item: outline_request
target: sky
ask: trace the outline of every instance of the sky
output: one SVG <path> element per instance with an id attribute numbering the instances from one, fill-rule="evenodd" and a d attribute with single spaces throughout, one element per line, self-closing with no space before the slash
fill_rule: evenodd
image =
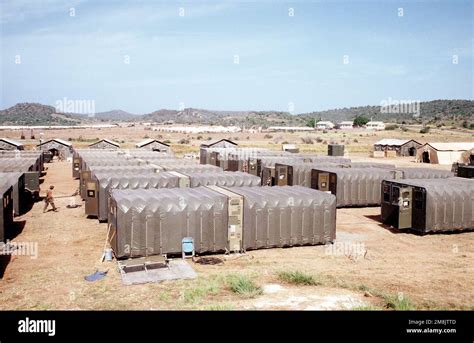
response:
<path id="1" fill-rule="evenodd" d="M 355 106 L 378 105 L 385 100 L 402 100 L 425 101 L 440 99 L 473 99 L 474 0 L 411 1 L 252 1 L 170 1 L 0 0 L 0 63 L 1 67 L 0 108 L 4 109 L 20 102 L 37 102 L 54 106 L 60 101 L 93 101 L 96 112 L 118 109 L 141 114 L 164 108 L 173 109 L 188 107 L 216 110 L 275 110 L 299 113 Z"/>

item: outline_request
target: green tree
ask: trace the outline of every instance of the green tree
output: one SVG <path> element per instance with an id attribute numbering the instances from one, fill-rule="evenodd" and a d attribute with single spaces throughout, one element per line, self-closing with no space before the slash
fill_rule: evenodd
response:
<path id="1" fill-rule="evenodd" d="M 316 119 L 314 118 L 312 118 L 308 120 L 306 124 L 306 126 L 314 128 L 316 123 Z"/>
<path id="2" fill-rule="evenodd" d="M 362 126 L 366 125 L 369 121 L 370 120 L 366 117 L 362 115 L 359 115 L 355 117 L 353 122 L 354 126 Z"/>

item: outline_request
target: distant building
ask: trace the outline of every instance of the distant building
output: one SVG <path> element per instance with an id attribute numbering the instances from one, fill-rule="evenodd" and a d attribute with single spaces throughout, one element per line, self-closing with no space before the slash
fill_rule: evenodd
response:
<path id="1" fill-rule="evenodd" d="M 107 139 L 102 139 L 97 142 L 93 143 L 89 145 L 89 148 L 94 149 L 118 149 L 120 148 L 120 144 L 111 140 Z"/>
<path id="2" fill-rule="evenodd" d="M 23 144 L 13 140 L 5 138 L 0 138 L 0 150 L 24 150 L 24 148 Z"/>
<path id="3" fill-rule="evenodd" d="M 395 151 L 397 156 L 415 156 L 418 148 L 422 146 L 422 144 L 412 139 L 411 140 L 389 139 L 382 139 L 374 144 L 374 151 L 383 151 L 386 156 L 388 151 Z"/>
<path id="4" fill-rule="evenodd" d="M 61 139 L 55 138 L 38 144 L 38 149 L 44 152 L 49 152 L 52 159 L 55 155 L 62 160 L 65 160 L 71 157 L 73 152 L 73 147 L 71 143 L 67 141 Z M 44 159 L 47 160 L 49 159 Z"/>
<path id="5" fill-rule="evenodd" d="M 314 128 L 305 126 L 304 127 L 300 127 L 282 126 L 271 126 L 266 130 L 271 131 L 281 131 L 288 132 L 307 131 L 314 131 Z"/>
<path id="6" fill-rule="evenodd" d="M 222 139 L 220 140 L 208 143 L 205 143 L 201 144 L 201 148 L 234 148 L 238 146 L 238 144 L 230 140 L 226 139 Z"/>
<path id="7" fill-rule="evenodd" d="M 161 152 L 169 153 L 171 152 L 170 145 L 155 139 L 148 139 L 146 140 L 141 142 L 137 144 L 136 143 L 136 148 L 140 149 L 144 149 Z"/>
<path id="8" fill-rule="evenodd" d="M 299 153 L 299 148 L 295 145 L 297 144 L 282 144 L 282 150 L 285 151 L 293 153 Z"/>
<path id="9" fill-rule="evenodd" d="M 353 121 L 343 121 L 338 125 L 339 127 L 339 129 L 345 130 L 349 129 L 353 129 Z"/>
<path id="10" fill-rule="evenodd" d="M 427 143 L 417 149 L 416 160 L 419 162 L 437 164 L 446 164 L 448 165 L 457 162 L 463 162 L 463 154 L 472 149 L 474 149 L 474 142 L 455 142 L 449 143 L 444 142 L 440 143 Z"/>
<path id="11" fill-rule="evenodd" d="M 320 121 L 316 123 L 316 129 L 321 130 L 329 130 L 334 128 L 335 126 L 332 122 L 328 121 Z"/>
<path id="12" fill-rule="evenodd" d="M 366 124 L 366 129 L 373 130 L 385 130 L 385 124 L 383 122 L 379 121 L 371 121 Z"/>

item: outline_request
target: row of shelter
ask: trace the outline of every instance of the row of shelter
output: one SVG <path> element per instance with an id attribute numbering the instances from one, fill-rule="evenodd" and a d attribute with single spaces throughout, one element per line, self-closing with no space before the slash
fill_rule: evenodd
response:
<path id="1" fill-rule="evenodd" d="M 417 162 L 426 163 L 450 165 L 454 163 L 465 163 L 469 164 L 474 158 L 474 142 L 429 142 L 424 144 L 412 139 L 400 140 L 402 139 L 383 139 L 374 143 L 374 157 L 385 157 L 408 156 L 416 157 L 415 158 Z"/>

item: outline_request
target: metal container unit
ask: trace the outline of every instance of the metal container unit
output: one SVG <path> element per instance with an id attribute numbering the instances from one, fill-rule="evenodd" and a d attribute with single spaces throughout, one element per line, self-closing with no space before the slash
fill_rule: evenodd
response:
<path id="1" fill-rule="evenodd" d="M 148 165 L 135 165 L 113 166 L 89 166 L 90 169 L 81 171 L 80 175 L 79 190 L 82 199 L 86 199 L 87 183 L 95 180 L 95 174 L 100 172 L 119 173 L 126 174 L 137 173 L 141 174 L 145 173 L 152 174 L 159 172 L 162 170 L 160 167 L 153 165 Z"/>
<path id="2" fill-rule="evenodd" d="M 115 172 L 103 172 L 95 174 L 95 180 L 88 181 L 86 185 L 85 214 L 89 216 L 96 216 L 100 221 L 107 220 L 107 211 L 110 194 L 113 189 L 137 189 L 160 188 L 179 188 L 179 177 L 173 173 L 165 172 L 154 174 L 122 174 L 120 175 Z"/>
<path id="3" fill-rule="evenodd" d="M 224 188 L 224 191 L 209 187 L 144 190 L 113 190 L 109 205 L 110 241 L 117 257 L 122 258 L 181 253 L 181 242 L 184 237 L 193 237 L 196 253 L 215 252 L 234 250 L 239 243 L 239 222 L 243 222 L 241 244 L 244 250 L 303 245 L 324 244 L 335 240 L 336 207 L 334 196 L 306 188 L 296 186 L 292 187 L 264 188 L 244 187 Z"/>
<path id="4" fill-rule="evenodd" d="M 222 252 L 226 250 L 228 222 L 227 209 L 227 196 L 204 187 L 194 188 L 119 190 L 112 190 L 109 208 L 110 242 L 117 258 L 129 258 L 153 255 L 174 254 L 180 254 L 182 250 L 181 242 L 184 237 L 193 237 L 196 253 L 213 252 Z"/>
<path id="5" fill-rule="evenodd" d="M 469 178 L 474 178 L 474 166 L 472 165 L 459 165 L 457 169 L 457 175 L 458 177 Z"/>
<path id="6" fill-rule="evenodd" d="M 257 176 L 262 176 L 263 168 L 266 167 L 274 167 L 276 163 L 300 163 L 305 162 L 305 159 L 301 157 L 295 156 L 288 157 L 284 156 L 266 156 L 262 157 L 248 158 L 248 173 Z"/>
<path id="7" fill-rule="evenodd" d="M 107 207 L 112 189 L 138 189 L 161 188 L 180 188 L 206 186 L 211 185 L 237 187 L 248 186 L 260 186 L 260 178 L 249 175 L 245 173 L 237 172 L 207 173 L 182 174 L 174 171 L 155 174 L 133 175 L 134 174 L 120 175 L 114 171 L 108 171 L 95 174 L 95 180 L 88 181 L 86 185 L 85 212 L 87 216 L 96 216 L 100 220 L 107 220 Z"/>
<path id="8" fill-rule="evenodd" d="M 379 168 L 320 168 L 311 170 L 311 188 L 336 195 L 337 203 L 337 207 L 366 206 L 375 206 L 380 205 L 381 199 L 381 186 L 382 180 L 392 178 L 393 173 L 389 169 Z"/>
<path id="9" fill-rule="evenodd" d="M 323 162 L 293 163 L 284 164 L 280 163 L 275 163 L 275 185 L 279 186 L 283 186 L 287 185 L 291 186 L 296 185 L 308 187 L 311 187 L 311 173 L 313 169 L 328 167 L 333 168 L 341 167 L 344 166 L 335 163 L 327 162 Z"/>
<path id="10" fill-rule="evenodd" d="M 44 163 L 43 156 L 42 152 L 38 151 L 21 151 L 17 150 L 15 151 L 0 151 L 0 159 L 30 159 L 34 161 L 34 166 L 33 170 L 35 171 L 42 172 L 44 169 Z"/>
<path id="11" fill-rule="evenodd" d="M 117 149 L 102 149 L 99 151 L 96 149 L 74 149 L 72 157 L 72 175 L 74 179 L 80 179 L 80 173 L 82 170 L 83 164 L 82 160 L 89 158 L 98 158 L 100 157 L 105 158 L 116 157 L 120 155 Z"/>
<path id="12" fill-rule="evenodd" d="M 243 245 L 246 250 L 266 248 L 324 244 L 334 241 L 336 236 L 336 199 L 333 195 L 299 186 L 267 187 L 257 188 L 253 187 L 227 188 L 233 192 L 242 195 L 244 200 L 243 227 Z"/>
<path id="13" fill-rule="evenodd" d="M 393 180 L 384 180 L 382 184 L 382 201 L 381 212 L 382 221 L 399 229 L 412 229 L 424 233 L 474 229 L 474 181 L 467 179 L 454 177 L 441 179 L 415 179 Z"/>
<path id="14" fill-rule="evenodd" d="M 5 180 L 0 180 L 0 195 L 2 198 L 2 211 L 0 211 L 0 242 L 4 242 L 6 238 L 7 233 L 13 222 L 13 204 L 12 197 L 13 187 L 9 181 Z"/>
<path id="15" fill-rule="evenodd" d="M 227 171 L 239 171 L 248 172 L 252 174 L 257 176 L 261 176 L 261 173 L 257 174 L 249 171 L 249 162 L 251 161 L 260 160 L 261 158 L 280 157 L 289 157 L 295 154 L 292 154 L 286 151 L 271 151 L 266 149 L 246 148 L 240 148 L 228 153 L 228 158 Z"/>
<path id="16" fill-rule="evenodd" d="M 343 167 L 352 168 L 379 168 L 394 169 L 397 167 L 393 164 L 384 163 L 372 162 L 349 162 L 351 163 L 344 164 Z"/>
<path id="17" fill-rule="evenodd" d="M 392 178 L 397 179 L 431 179 L 446 178 L 450 178 L 455 176 L 453 172 L 445 170 L 434 169 L 430 168 L 406 167 L 400 167 L 392 170 L 393 176 Z"/>
<path id="18" fill-rule="evenodd" d="M 328 156 L 344 156 L 344 145 L 334 144 L 328 144 Z"/>
<path id="19" fill-rule="evenodd" d="M 220 168 L 215 166 L 210 165 L 190 164 L 177 163 L 175 164 L 160 164 L 164 171 L 174 171 L 185 174 L 194 173 L 221 173 L 224 171 Z"/>
<path id="20" fill-rule="evenodd" d="M 261 178 L 256 176 L 251 175 L 247 173 L 239 172 L 223 172 L 221 173 L 192 173 L 186 174 L 190 179 L 190 186 L 194 188 L 194 187 L 214 185 L 218 186 L 227 187 L 250 187 L 261 186 Z"/>
<path id="21" fill-rule="evenodd" d="M 0 180 L 1 180 L 13 186 L 12 193 L 12 198 L 14 214 L 17 216 L 22 214 L 23 204 L 25 200 L 24 194 L 25 190 L 25 182 L 24 173 L 18 172 L 10 172 L 6 173 L 0 172 Z"/>
<path id="22" fill-rule="evenodd" d="M 14 158 L 10 159 L 0 159 L 0 172 L 20 172 L 24 174 L 24 180 L 25 188 L 30 194 L 33 199 L 35 199 L 39 196 L 40 186 L 40 171 L 37 171 L 37 159 L 25 158 Z"/>
<path id="23" fill-rule="evenodd" d="M 216 147 L 214 148 L 201 148 L 200 153 L 200 164 L 208 164 L 221 167 L 226 171 L 245 171 L 243 166 L 248 163 L 249 158 L 255 158 L 263 156 L 287 156 L 292 154 L 284 151 L 272 151 L 267 149 L 253 148 L 249 147 L 245 148 L 230 147 L 226 148 Z"/>
<path id="24" fill-rule="evenodd" d="M 206 164 L 224 168 L 224 160 L 226 160 L 225 155 L 230 151 L 234 151 L 237 149 L 235 148 L 201 148 L 200 151 L 200 164 Z"/>

